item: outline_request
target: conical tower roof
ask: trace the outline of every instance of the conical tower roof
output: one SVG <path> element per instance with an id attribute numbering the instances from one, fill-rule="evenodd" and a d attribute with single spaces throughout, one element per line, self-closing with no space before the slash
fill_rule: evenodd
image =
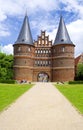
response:
<path id="1" fill-rule="evenodd" d="M 55 44 L 73 44 L 69 36 L 65 23 L 62 16 L 61 15 L 59 25 L 56 37 L 54 43 Z"/>
<path id="2" fill-rule="evenodd" d="M 31 44 L 32 46 L 33 42 L 33 41 L 30 28 L 29 22 L 27 14 L 26 14 L 24 19 L 22 27 L 16 42 L 14 43 L 17 44 L 23 43 L 26 44 Z"/>

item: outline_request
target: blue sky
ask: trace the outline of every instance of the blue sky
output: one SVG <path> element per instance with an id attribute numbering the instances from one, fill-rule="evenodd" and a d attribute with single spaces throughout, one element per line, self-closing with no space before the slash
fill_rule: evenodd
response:
<path id="1" fill-rule="evenodd" d="M 4 2 L 3 0 L 0 0 L 0 43 L 2 47 L 3 52 L 7 53 L 8 54 L 13 53 L 13 49 L 12 45 L 13 45 L 17 38 L 25 15 L 26 10 L 27 8 L 27 12 L 29 19 L 30 25 L 33 38 L 33 40 L 35 40 L 37 39 L 37 35 L 40 35 L 41 31 L 42 30 L 46 30 L 46 34 L 49 35 L 50 39 L 54 41 L 56 34 L 60 18 L 61 13 L 63 17 L 69 34 L 72 41 L 76 46 L 75 49 L 75 56 L 77 56 L 82 53 L 83 53 L 83 0 L 43 0 L 42 1 L 38 0 L 8 0 Z"/>

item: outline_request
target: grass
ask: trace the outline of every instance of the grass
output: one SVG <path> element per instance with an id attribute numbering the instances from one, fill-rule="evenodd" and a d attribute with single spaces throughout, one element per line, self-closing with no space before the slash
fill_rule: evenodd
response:
<path id="1" fill-rule="evenodd" d="M 23 85 L 17 84 L 0 84 L 0 111 L 1 111 L 5 109 L 13 102 L 20 96 L 25 92 L 31 88 L 33 86 L 30 84 L 21 84 Z"/>
<path id="2" fill-rule="evenodd" d="M 83 113 L 83 85 L 70 85 L 66 84 L 64 85 L 56 85 L 56 86 L 61 93 L 75 106 L 82 115 Z"/>

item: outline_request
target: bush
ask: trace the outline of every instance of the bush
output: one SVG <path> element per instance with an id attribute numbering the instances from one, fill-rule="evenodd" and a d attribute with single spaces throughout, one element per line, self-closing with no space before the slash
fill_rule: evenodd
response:
<path id="1" fill-rule="evenodd" d="M 70 81 L 67 83 L 72 84 L 83 84 L 83 81 Z"/>
<path id="2" fill-rule="evenodd" d="M 14 80 L 0 80 L 0 83 L 4 83 L 11 84 L 15 84 L 17 82 Z"/>

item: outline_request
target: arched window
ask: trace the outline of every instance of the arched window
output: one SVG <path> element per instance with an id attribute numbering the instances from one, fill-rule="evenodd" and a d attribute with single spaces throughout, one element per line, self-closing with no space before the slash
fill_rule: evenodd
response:
<path id="1" fill-rule="evenodd" d="M 35 53 L 37 53 L 37 50 L 35 50 Z"/>
<path id="2" fill-rule="evenodd" d="M 42 54 L 42 49 L 41 52 Z"/>
<path id="3" fill-rule="evenodd" d="M 45 50 L 43 50 L 44 55 L 45 54 Z"/>
<path id="4" fill-rule="evenodd" d="M 40 50 L 38 50 L 38 55 L 40 52 Z"/>
<path id="5" fill-rule="evenodd" d="M 46 50 L 46 53 L 48 53 L 48 50 Z"/>

